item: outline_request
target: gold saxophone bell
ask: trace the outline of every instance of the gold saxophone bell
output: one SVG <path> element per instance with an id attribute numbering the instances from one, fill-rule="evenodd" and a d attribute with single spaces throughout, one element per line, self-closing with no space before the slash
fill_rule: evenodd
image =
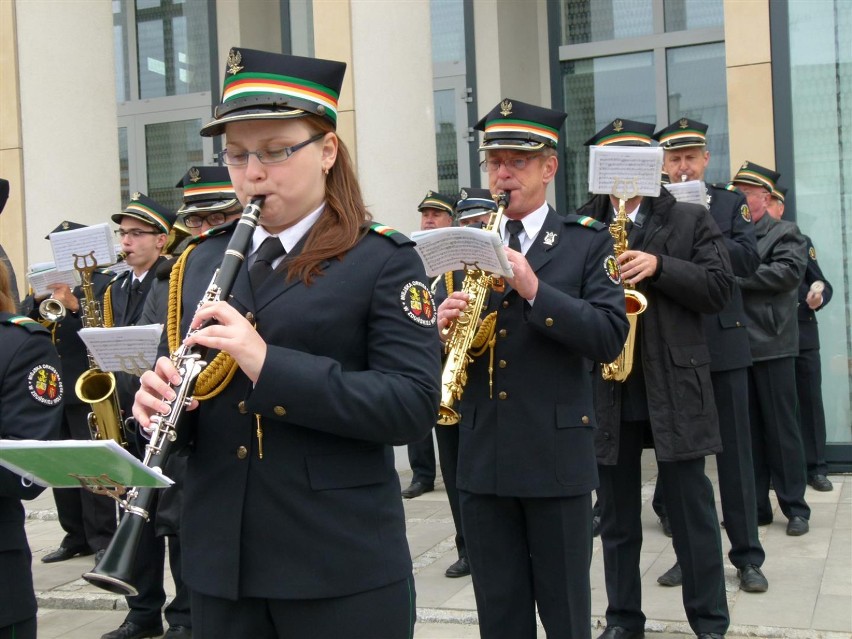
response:
<path id="1" fill-rule="evenodd" d="M 64 319 L 66 313 L 66 309 L 62 302 L 52 297 L 48 297 L 39 304 L 39 313 L 41 317 L 50 322 L 58 322 Z"/>

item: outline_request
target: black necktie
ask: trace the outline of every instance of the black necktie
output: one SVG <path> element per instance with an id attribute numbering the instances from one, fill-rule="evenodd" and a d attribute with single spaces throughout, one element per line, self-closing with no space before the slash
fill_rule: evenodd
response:
<path id="1" fill-rule="evenodd" d="M 287 254 L 279 238 L 275 237 L 267 237 L 263 242 L 257 252 L 255 261 L 249 270 L 249 276 L 253 290 L 258 290 L 261 285 L 273 271 L 272 265 L 275 260 Z"/>
<path id="2" fill-rule="evenodd" d="M 524 227 L 522 221 L 518 220 L 508 220 L 506 224 L 506 230 L 510 233 L 509 238 L 508 247 L 516 251 L 521 252 L 520 233 L 524 231 Z"/>
<path id="3" fill-rule="evenodd" d="M 142 282 L 138 279 L 134 279 L 131 285 L 128 306 L 128 311 L 126 321 L 131 321 L 142 297 L 141 292 L 141 286 Z"/>

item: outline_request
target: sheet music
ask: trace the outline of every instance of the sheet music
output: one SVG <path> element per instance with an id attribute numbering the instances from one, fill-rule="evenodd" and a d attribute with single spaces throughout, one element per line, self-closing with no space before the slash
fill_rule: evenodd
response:
<path id="1" fill-rule="evenodd" d="M 84 328 L 79 331 L 79 335 L 94 358 L 99 368 L 106 372 L 125 372 L 137 376 L 152 368 L 155 362 L 163 328 L 162 323 L 136 326 L 104 328 L 96 327 Z"/>
<path id="2" fill-rule="evenodd" d="M 618 196 L 627 193 L 630 197 L 638 195 L 655 197 L 659 195 L 663 156 L 662 147 L 634 147 L 614 146 L 590 146 L 589 175 L 589 192 L 596 194 L 609 194 Z"/>
<path id="3" fill-rule="evenodd" d="M 464 227 L 447 227 L 412 233 L 411 237 L 417 244 L 416 249 L 422 260 L 428 276 L 435 277 L 449 271 L 461 270 L 473 265 L 482 270 L 506 277 L 513 277 L 513 272 L 504 250 L 502 242 L 497 233 L 478 228 Z"/>
<path id="4" fill-rule="evenodd" d="M 36 297 L 41 297 L 52 293 L 48 286 L 55 284 L 66 284 L 73 290 L 79 283 L 79 277 L 77 271 L 58 271 L 54 268 L 34 270 L 31 266 L 32 271 L 28 272 L 26 276 L 33 290 Z"/>
<path id="5" fill-rule="evenodd" d="M 707 200 L 707 193 L 704 181 L 698 180 L 690 180 L 692 181 L 672 183 L 664 185 L 667 190 L 680 202 L 699 204 L 706 208 L 710 208 Z"/>
<path id="6" fill-rule="evenodd" d="M 102 223 L 81 228 L 49 234 L 49 237 L 53 251 L 56 268 L 61 271 L 75 270 L 75 254 L 79 256 L 88 256 L 90 252 L 94 251 L 94 257 L 97 261 L 98 266 L 105 266 L 115 263 L 116 257 L 113 234 L 109 223 Z M 91 256 L 87 262 L 78 261 L 77 266 L 92 266 Z"/>

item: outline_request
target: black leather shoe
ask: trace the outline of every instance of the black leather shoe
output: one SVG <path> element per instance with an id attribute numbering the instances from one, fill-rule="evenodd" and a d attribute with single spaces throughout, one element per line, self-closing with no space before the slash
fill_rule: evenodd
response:
<path id="1" fill-rule="evenodd" d="M 410 485 L 401 492 L 403 497 L 409 499 L 418 497 L 425 493 L 433 491 L 435 486 L 431 485 L 428 485 L 418 481 L 412 481 Z"/>
<path id="2" fill-rule="evenodd" d="M 683 579 L 681 567 L 677 561 L 673 566 L 657 579 L 658 583 L 663 586 L 670 587 L 678 586 L 682 585 Z"/>
<path id="3" fill-rule="evenodd" d="M 768 581 L 758 566 L 752 565 L 748 565 L 742 569 L 738 569 L 737 574 L 740 581 L 740 589 L 746 592 L 755 592 L 759 593 L 768 591 Z"/>
<path id="4" fill-rule="evenodd" d="M 470 569 L 468 561 L 466 557 L 463 557 L 459 559 L 446 569 L 445 576 L 451 578 L 456 578 L 470 575 Z"/>
<path id="5" fill-rule="evenodd" d="M 163 633 L 163 625 L 145 627 L 130 621 L 125 621 L 115 630 L 102 635 L 101 639 L 143 639 L 155 637 L 160 637 Z"/>
<path id="6" fill-rule="evenodd" d="M 788 522 L 786 529 L 786 534 L 789 536 L 800 536 L 809 532 L 809 524 L 807 520 L 800 516 L 793 516 Z"/>
<path id="7" fill-rule="evenodd" d="M 716 633 L 701 633 L 697 635 L 697 639 L 723 639 L 724 635 Z"/>
<path id="8" fill-rule="evenodd" d="M 815 475 L 808 478 L 808 484 L 814 489 L 820 492 L 829 492 L 833 490 L 833 483 L 824 475 Z"/>
<path id="9" fill-rule="evenodd" d="M 87 556 L 93 554 L 93 551 L 87 546 L 82 546 L 80 547 L 69 548 L 61 547 L 45 555 L 40 559 L 44 563 L 52 563 L 65 561 L 77 556 Z"/>
<path id="10" fill-rule="evenodd" d="M 670 538 L 672 537 L 672 532 L 669 520 L 667 516 L 661 516 L 658 520 L 660 524 L 665 535 Z"/>
<path id="11" fill-rule="evenodd" d="M 596 639 L 644 639 L 645 636 L 644 631 L 639 631 L 629 630 L 625 628 L 616 626 L 608 626 L 600 636 Z"/>
<path id="12" fill-rule="evenodd" d="M 192 635 L 191 628 L 180 625 L 172 625 L 166 632 L 163 639 L 191 639 Z"/>

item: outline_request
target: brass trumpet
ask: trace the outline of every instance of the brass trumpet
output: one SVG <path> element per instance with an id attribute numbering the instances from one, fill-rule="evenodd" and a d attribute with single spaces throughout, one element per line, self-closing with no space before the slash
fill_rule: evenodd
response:
<path id="1" fill-rule="evenodd" d="M 39 304 L 39 313 L 42 318 L 50 322 L 59 322 L 63 320 L 66 314 L 66 309 L 62 302 L 52 297 L 48 297 Z"/>

